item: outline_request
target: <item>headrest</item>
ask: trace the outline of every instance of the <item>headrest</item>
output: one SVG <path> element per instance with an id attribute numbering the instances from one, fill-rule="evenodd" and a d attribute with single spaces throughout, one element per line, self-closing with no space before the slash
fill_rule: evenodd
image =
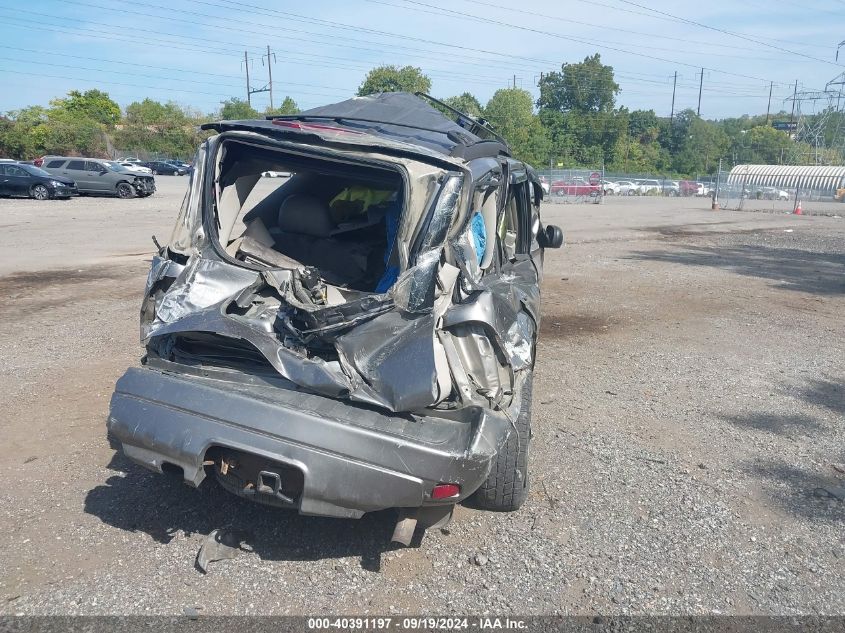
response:
<path id="1" fill-rule="evenodd" d="M 305 194 L 292 194 L 283 201 L 279 210 L 278 225 L 283 232 L 295 233 L 317 237 L 327 237 L 335 227 L 332 221 L 330 209 L 327 203 L 313 196 Z"/>

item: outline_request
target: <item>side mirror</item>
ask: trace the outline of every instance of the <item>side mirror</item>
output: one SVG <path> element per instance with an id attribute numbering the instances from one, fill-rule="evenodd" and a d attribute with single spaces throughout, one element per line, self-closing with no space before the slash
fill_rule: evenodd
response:
<path id="1" fill-rule="evenodd" d="M 544 248 L 560 248 L 564 242 L 564 234 L 561 228 L 555 225 L 547 225 L 537 236 L 539 245 Z"/>

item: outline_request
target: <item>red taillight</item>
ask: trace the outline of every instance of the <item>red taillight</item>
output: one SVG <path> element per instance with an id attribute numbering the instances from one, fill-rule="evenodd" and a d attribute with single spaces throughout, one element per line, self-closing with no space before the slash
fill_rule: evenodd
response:
<path id="1" fill-rule="evenodd" d="M 460 493 L 460 486 L 456 484 L 438 484 L 432 489 L 431 496 L 432 500 L 445 499 L 458 496 Z"/>

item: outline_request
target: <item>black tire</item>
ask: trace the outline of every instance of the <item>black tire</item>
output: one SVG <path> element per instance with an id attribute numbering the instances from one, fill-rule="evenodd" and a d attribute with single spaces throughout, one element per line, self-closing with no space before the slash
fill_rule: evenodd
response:
<path id="1" fill-rule="evenodd" d="M 133 198 L 135 195 L 135 190 L 130 184 L 125 182 L 122 182 L 117 185 L 116 191 L 119 198 L 126 199 Z"/>
<path id="2" fill-rule="evenodd" d="M 30 195 L 33 199 L 40 200 L 46 200 L 50 199 L 50 193 L 48 189 L 45 185 L 41 184 L 37 184 L 32 187 L 30 191 Z"/>
<path id="3" fill-rule="evenodd" d="M 529 491 L 528 460 L 531 432 L 530 424 L 531 420 L 532 374 L 529 374 L 522 387 L 522 406 L 515 423 L 517 434 L 512 433 L 492 461 L 490 473 L 485 481 L 469 499 L 469 505 L 480 509 L 494 511 L 514 511 L 520 508 L 526 499 Z"/>
<path id="4" fill-rule="evenodd" d="M 153 169 L 152 168 L 151 173 L 153 176 L 158 175 L 158 174 L 157 170 Z"/>

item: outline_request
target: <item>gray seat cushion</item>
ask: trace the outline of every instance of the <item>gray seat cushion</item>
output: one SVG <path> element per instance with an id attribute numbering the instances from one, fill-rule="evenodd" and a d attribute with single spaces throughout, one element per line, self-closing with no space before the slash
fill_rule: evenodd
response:
<path id="1" fill-rule="evenodd" d="M 328 237 L 335 226 L 332 220 L 330 208 L 327 203 L 314 196 L 303 194 L 293 194 L 284 199 L 280 207 L 278 218 L 278 226 L 282 232 L 317 237 Z"/>

